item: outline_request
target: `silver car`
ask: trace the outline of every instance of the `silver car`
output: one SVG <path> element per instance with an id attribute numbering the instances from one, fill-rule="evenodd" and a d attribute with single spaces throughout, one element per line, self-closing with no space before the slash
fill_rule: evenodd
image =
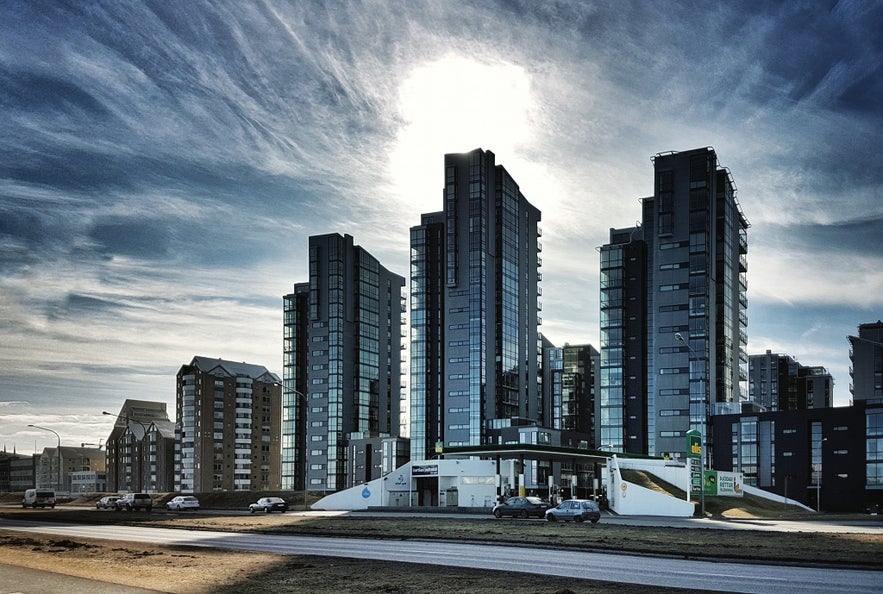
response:
<path id="1" fill-rule="evenodd" d="M 557 506 L 544 512 L 548 521 L 569 521 L 582 522 L 587 520 L 594 524 L 600 520 L 600 508 L 594 501 L 578 499 L 564 500 Z"/>
<path id="2" fill-rule="evenodd" d="M 199 500 L 193 496 L 176 496 L 166 504 L 167 508 L 174 511 L 191 510 L 195 511 L 199 510 L 200 506 Z"/>

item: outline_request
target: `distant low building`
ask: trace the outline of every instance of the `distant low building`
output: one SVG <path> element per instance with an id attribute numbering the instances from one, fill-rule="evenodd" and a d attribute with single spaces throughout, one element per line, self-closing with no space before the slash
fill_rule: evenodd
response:
<path id="1" fill-rule="evenodd" d="M 79 472 L 97 472 L 104 473 L 106 464 L 104 452 L 100 448 L 60 446 L 62 448 L 52 447 L 47 447 L 36 457 L 35 478 L 35 483 L 29 487 L 47 488 L 63 492 L 72 492 L 71 474 Z"/>
<path id="2" fill-rule="evenodd" d="M 116 416 L 115 426 L 106 441 L 107 479 L 107 490 L 114 492 L 165 492 L 173 490 L 175 436 L 173 423 L 168 416 L 165 403 L 127 399 Z"/>
<path id="3" fill-rule="evenodd" d="M 28 456 L 24 456 L 10 460 L 9 465 L 9 469 L 10 482 L 9 491 L 14 492 L 22 491 L 36 486 L 36 471 L 38 454 Z"/>
<path id="4" fill-rule="evenodd" d="M 36 466 L 35 459 L 36 455 L 26 455 L 2 451 L 0 454 L 0 492 L 18 492 L 35 486 L 36 476 L 35 470 Z"/>

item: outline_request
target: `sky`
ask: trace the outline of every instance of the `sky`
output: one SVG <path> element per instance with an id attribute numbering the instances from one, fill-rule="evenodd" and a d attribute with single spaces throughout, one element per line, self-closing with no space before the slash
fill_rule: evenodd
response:
<path id="1" fill-rule="evenodd" d="M 883 1 L 793 2 L 389 1 L 37 2 L 10 0 L 0 6 L 0 448 L 25 454 L 57 445 L 56 436 L 29 423 L 56 430 L 65 446 L 99 442 L 108 435 L 125 398 L 166 402 L 174 420 L 175 374 L 196 355 L 250 362 L 282 374 L 282 296 L 306 279 L 309 235 L 347 233 L 391 270 L 408 277 L 409 230 L 423 213 L 442 210 L 443 155 L 481 148 L 492 151 L 543 216 L 543 333 L 555 344 L 599 343 L 599 247 L 609 240 L 609 229 L 631 226 L 641 219 L 639 198 L 653 194 L 653 154 L 712 146 L 736 182 L 738 199 L 748 220 L 748 353 L 779 352 L 830 370 L 836 406 L 850 404 L 848 334 L 883 317 L 883 40 Z"/>

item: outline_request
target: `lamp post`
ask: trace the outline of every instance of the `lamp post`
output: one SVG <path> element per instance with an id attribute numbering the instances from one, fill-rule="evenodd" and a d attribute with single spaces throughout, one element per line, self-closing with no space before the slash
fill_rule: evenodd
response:
<path id="1" fill-rule="evenodd" d="M 706 458 L 705 451 L 707 444 L 707 435 L 706 437 L 706 443 L 702 443 L 701 466 L 700 495 L 700 505 L 701 517 L 705 518 L 705 479 L 704 475 Z M 689 352 L 698 362 L 700 359 L 688 342 L 681 333 L 675 333 L 674 337 L 678 341 L 684 344 L 687 348 Z M 704 413 L 707 420 L 708 411 L 705 392 L 704 377 L 704 369 L 700 375 L 700 389 L 702 393 L 703 402 L 706 404 L 706 408 Z M 707 429 L 707 421 L 704 427 Z"/>
<path id="2" fill-rule="evenodd" d="M 137 456 L 138 460 L 138 464 L 137 483 L 135 491 L 143 491 L 143 470 L 144 466 L 143 461 L 144 450 L 143 446 L 143 442 L 146 438 L 149 432 L 148 428 L 144 423 L 140 421 L 121 414 L 116 414 L 106 411 L 102 411 L 103 415 L 116 417 L 118 419 L 123 419 L 128 422 L 138 423 L 142 427 L 144 434 L 141 439 L 140 454 Z"/>
<path id="3" fill-rule="evenodd" d="M 62 466 L 61 461 L 62 461 L 61 452 L 61 444 L 60 435 L 55 431 L 51 429 L 39 426 L 33 424 L 29 424 L 28 427 L 30 427 L 50 432 L 56 435 L 58 443 L 56 454 L 57 459 L 58 491 L 63 490 Z"/>

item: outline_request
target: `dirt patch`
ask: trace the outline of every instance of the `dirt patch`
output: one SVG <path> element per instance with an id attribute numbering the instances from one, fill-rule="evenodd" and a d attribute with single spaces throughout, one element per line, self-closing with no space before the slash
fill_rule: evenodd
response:
<path id="1" fill-rule="evenodd" d="M 250 575 L 260 573 L 268 567 L 268 555 L 252 553 L 241 553 L 204 550 L 195 551 L 182 547 L 163 547 L 90 539 L 58 539 L 50 536 L 34 535 L 23 537 L 15 533 L 0 531 L 0 563 L 27 567 L 128 586 L 147 588 L 164 592 L 199 593 L 215 591 L 220 586 L 242 580 Z M 284 562 L 282 556 L 270 556 L 269 565 Z"/>

